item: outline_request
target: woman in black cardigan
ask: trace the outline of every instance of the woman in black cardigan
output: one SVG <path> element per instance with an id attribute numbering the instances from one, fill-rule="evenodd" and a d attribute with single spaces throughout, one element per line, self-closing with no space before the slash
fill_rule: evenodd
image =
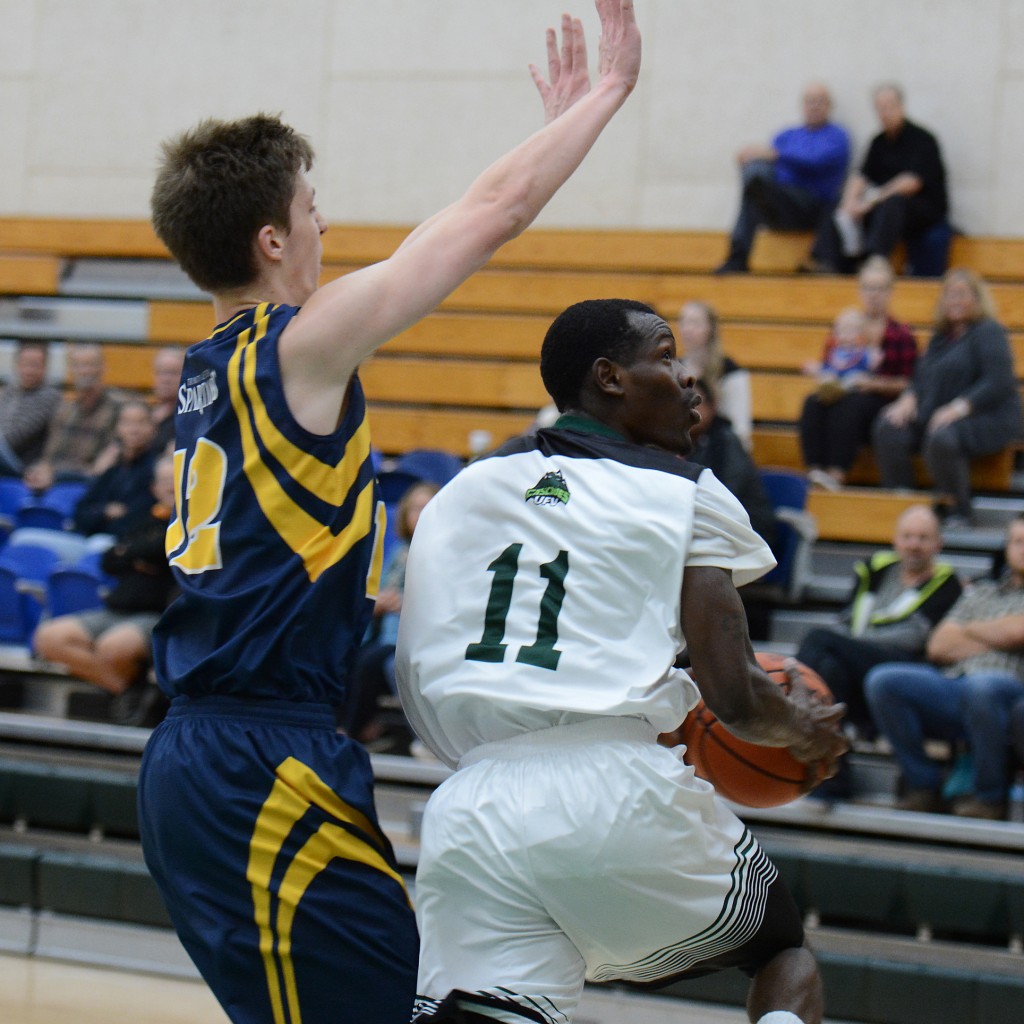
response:
<path id="1" fill-rule="evenodd" d="M 946 526 L 968 526 L 971 517 L 970 460 L 1000 451 L 1021 434 L 1021 410 L 1013 359 L 1005 329 L 995 320 L 992 302 L 985 284 L 969 269 L 953 269 L 945 275 L 938 303 L 935 330 L 924 355 L 918 360 L 910 387 L 878 416 L 872 435 L 883 487 L 913 488 L 912 454 L 920 451 L 926 462 L 940 506 L 950 506 Z"/>

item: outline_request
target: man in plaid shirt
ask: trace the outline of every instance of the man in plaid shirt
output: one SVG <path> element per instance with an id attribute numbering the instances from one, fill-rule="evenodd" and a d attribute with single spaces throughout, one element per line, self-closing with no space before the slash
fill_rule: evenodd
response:
<path id="1" fill-rule="evenodd" d="M 62 403 L 51 424 L 48 440 L 41 459 L 26 468 L 24 479 L 27 486 L 36 491 L 44 491 L 60 478 L 87 478 L 98 474 L 111 465 L 118 454 L 112 443 L 114 431 L 121 403 L 112 392 L 103 386 L 104 367 L 102 349 L 96 344 L 79 344 L 69 348 L 68 360 L 74 393 Z"/>

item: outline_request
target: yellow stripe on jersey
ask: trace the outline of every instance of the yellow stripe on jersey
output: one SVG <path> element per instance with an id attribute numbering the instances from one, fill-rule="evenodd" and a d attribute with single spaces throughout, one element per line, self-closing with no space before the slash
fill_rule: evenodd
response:
<path id="1" fill-rule="evenodd" d="M 383 541 L 387 523 L 387 515 L 385 503 L 378 500 L 375 514 L 376 526 L 376 540 L 367 579 L 366 596 L 374 601 L 379 595 L 383 570 L 384 548 Z"/>
<path id="2" fill-rule="evenodd" d="M 251 886 L 255 920 L 259 933 L 259 947 L 264 966 L 275 1024 L 301 1024 L 291 949 L 291 928 L 298 905 L 312 881 L 335 857 L 362 863 L 391 877 L 405 891 L 404 882 L 375 846 L 337 825 L 327 822 L 302 846 L 286 869 L 277 895 L 278 905 L 276 917 L 272 914 L 271 878 L 281 849 L 297 822 L 314 805 L 371 836 L 380 833 L 362 813 L 341 800 L 311 768 L 291 756 L 276 768 L 277 778 L 258 816 L 250 842 L 246 877 Z M 285 1000 L 288 1007 L 287 1017 L 284 1010 Z M 280 991 L 283 977 L 285 992 Z"/>
<path id="3" fill-rule="evenodd" d="M 361 466 L 370 453 L 370 434 L 368 424 L 365 419 L 347 443 L 341 459 L 336 465 L 329 465 L 290 442 L 279 430 L 269 417 L 256 385 L 256 360 L 254 351 L 246 354 L 242 383 L 251 411 L 256 433 L 263 445 L 280 464 L 287 467 L 291 476 L 301 483 L 303 487 L 326 503 L 335 506 L 341 504 L 357 477 Z M 259 342 L 265 334 L 269 322 L 265 306 L 257 309 L 254 324 L 257 332 L 255 342 Z"/>
<path id="4" fill-rule="evenodd" d="M 337 535 L 327 526 L 296 503 L 263 460 L 257 438 L 288 470 L 293 479 L 316 497 L 336 507 L 346 499 L 361 465 L 369 453 L 369 428 L 365 420 L 351 438 L 339 463 L 334 468 L 297 448 L 284 438 L 270 420 L 255 384 L 255 347 L 265 334 L 268 322 L 265 304 L 256 310 L 255 336 L 250 329 L 241 333 L 228 367 L 229 392 L 239 425 L 245 472 L 264 514 L 277 533 L 302 560 L 310 580 L 315 581 L 326 569 L 340 561 L 355 544 L 369 533 L 374 520 L 373 481 L 369 482 L 358 495 L 351 521 Z M 246 403 L 247 397 L 252 406 L 252 416 Z"/>

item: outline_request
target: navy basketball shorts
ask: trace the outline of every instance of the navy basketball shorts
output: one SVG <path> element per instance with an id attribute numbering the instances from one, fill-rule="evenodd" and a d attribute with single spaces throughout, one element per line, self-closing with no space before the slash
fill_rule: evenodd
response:
<path id="1" fill-rule="evenodd" d="M 328 705 L 210 697 L 192 700 L 178 697 L 146 747 L 140 774 L 139 809 L 143 850 L 180 939 L 234 1024 L 407 1024 L 414 1001 L 418 943 L 413 911 L 389 843 L 376 821 L 369 760 L 363 748 L 338 734 Z"/>

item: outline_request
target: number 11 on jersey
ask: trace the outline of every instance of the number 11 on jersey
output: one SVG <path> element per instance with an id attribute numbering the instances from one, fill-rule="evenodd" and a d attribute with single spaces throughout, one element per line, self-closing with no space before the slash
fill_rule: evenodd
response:
<path id="1" fill-rule="evenodd" d="M 504 643 L 505 627 L 512 603 L 515 578 L 519 570 L 519 558 L 523 545 L 516 542 L 508 546 L 487 568 L 494 574 L 484 616 L 484 629 L 480 641 L 468 645 L 465 656 L 467 660 L 497 663 L 503 662 L 508 644 Z M 562 652 L 555 647 L 558 638 L 557 621 L 565 595 L 565 582 L 569 569 L 569 552 L 562 550 L 554 559 L 539 566 L 539 574 L 547 583 L 540 605 L 536 641 L 520 648 L 515 659 L 518 662 L 549 670 L 555 670 Z"/>

